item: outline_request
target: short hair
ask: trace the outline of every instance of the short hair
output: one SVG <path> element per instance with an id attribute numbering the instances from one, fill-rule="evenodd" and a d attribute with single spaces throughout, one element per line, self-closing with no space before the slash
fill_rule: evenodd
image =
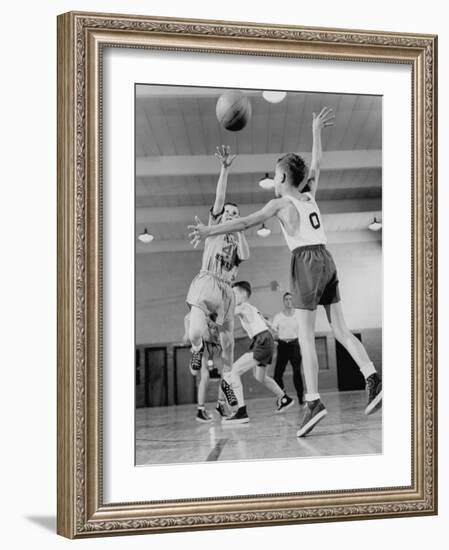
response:
<path id="1" fill-rule="evenodd" d="M 238 205 L 234 202 L 228 201 L 229 202 L 225 202 L 223 206 L 223 211 L 225 206 L 226 207 L 228 205 L 233 206 L 237 208 L 240 214 L 240 209 Z"/>
<path id="2" fill-rule="evenodd" d="M 251 296 L 252 292 L 251 284 L 247 281 L 238 281 L 233 284 L 233 287 L 235 287 L 239 288 L 243 290 L 247 293 L 248 298 Z"/>
<path id="3" fill-rule="evenodd" d="M 303 181 L 306 173 L 306 166 L 305 162 L 301 156 L 295 153 L 288 153 L 278 159 L 277 163 L 280 168 L 287 174 L 291 182 L 294 187 L 298 188 Z"/>
<path id="4" fill-rule="evenodd" d="M 292 293 L 288 291 L 284 293 L 283 296 L 283 300 L 288 296 L 292 296 Z"/>

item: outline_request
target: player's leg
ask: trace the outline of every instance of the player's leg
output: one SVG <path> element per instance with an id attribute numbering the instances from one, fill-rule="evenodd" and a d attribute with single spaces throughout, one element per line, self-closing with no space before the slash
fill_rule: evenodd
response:
<path id="1" fill-rule="evenodd" d="M 218 391 L 217 402 L 215 410 L 221 418 L 227 417 L 226 402 L 226 398 L 220 383 L 218 385 Z M 221 349 L 219 354 L 217 353 L 214 357 L 214 364 L 217 368 L 219 372 L 223 375 L 223 361 L 221 355 Z"/>
<path id="2" fill-rule="evenodd" d="M 299 326 L 298 331 L 298 340 L 302 353 L 304 374 L 306 390 L 306 401 L 311 401 L 319 398 L 318 385 L 318 361 L 316 349 L 315 338 L 316 309 L 312 311 L 304 309 L 297 309 L 298 321 Z"/>
<path id="3" fill-rule="evenodd" d="M 294 384 L 297 394 L 299 404 L 302 405 L 304 401 L 304 390 L 302 377 L 301 372 L 301 354 L 299 344 L 296 342 L 292 342 L 294 343 L 289 344 L 289 353 L 288 357 L 292 366 L 293 372 L 293 380 Z"/>
<path id="4" fill-rule="evenodd" d="M 253 370 L 253 374 L 255 378 L 258 382 L 262 384 L 279 399 L 283 397 L 285 393 L 283 389 L 279 386 L 275 380 L 266 374 L 267 367 L 264 365 L 256 365 Z"/>
<path id="5" fill-rule="evenodd" d="M 222 361 L 223 363 L 221 387 L 226 397 L 226 399 L 230 406 L 237 406 L 237 400 L 232 387 L 231 378 L 231 371 L 233 367 L 234 351 L 234 318 L 228 317 L 224 323 L 220 328 L 220 339 L 222 350 Z"/>
<path id="6" fill-rule="evenodd" d="M 277 354 L 275 366 L 274 371 L 274 379 L 279 386 L 283 389 L 284 387 L 283 380 L 283 376 L 288 360 L 287 345 L 281 341 L 278 341 Z"/>
<path id="7" fill-rule="evenodd" d="M 292 252 L 290 276 L 290 284 L 294 305 L 298 319 L 298 339 L 302 354 L 304 378 L 306 389 L 305 399 L 307 403 L 305 414 L 297 433 L 297 437 L 303 437 L 313 429 L 325 416 L 327 412 L 320 399 L 318 388 L 318 362 L 315 341 L 315 330 L 316 312 L 320 297 L 318 293 L 323 285 L 322 281 L 326 259 L 323 255 L 322 246 L 316 246 L 300 248 Z"/>
<path id="8" fill-rule="evenodd" d="M 346 324 L 343 313 L 341 302 L 336 302 L 325 306 L 327 317 L 335 337 L 347 350 L 357 364 L 360 370 L 366 379 L 369 392 L 368 403 L 364 413 L 370 414 L 379 408 L 382 400 L 382 384 L 374 365 L 370 359 L 362 343 L 351 333 Z"/>
<path id="9" fill-rule="evenodd" d="M 190 312 L 189 335 L 189 339 L 191 343 L 193 348 L 197 350 L 202 348 L 203 343 L 203 335 L 207 329 L 206 315 L 204 311 L 200 308 L 196 306 L 192 306 Z"/>
<path id="10" fill-rule="evenodd" d="M 292 405 L 294 404 L 294 400 L 289 397 L 285 392 L 266 372 L 268 367 L 272 362 L 274 346 L 274 341 L 272 336 L 268 330 L 255 337 L 252 346 L 253 356 L 257 365 L 253 370 L 254 377 L 277 397 L 277 406 L 275 413 L 283 412 Z"/>
<path id="11" fill-rule="evenodd" d="M 226 374 L 230 373 L 234 362 L 234 330 L 235 322 L 234 318 L 235 304 L 235 298 L 232 289 L 229 285 L 220 285 L 221 299 L 219 311 L 219 317 L 221 313 L 222 320 L 220 328 L 220 340 L 222 349 L 223 371 Z"/>
<path id="12" fill-rule="evenodd" d="M 298 338 L 302 353 L 304 374 L 306 389 L 305 399 L 307 403 L 307 409 L 297 434 L 298 437 L 303 437 L 308 433 L 326 416 L 327 412 L 320 399 L 318 388 L 318 361 L 315 342 L 315 332 L 316 310 L 298 309 L 297 312 L 299 323 Z"/>
<path id="13" fill-rule="evenodd" d="M 258 382 L 262 384 L 272 393 L 276 396 L 277 400 L 277 407 L 274 413 L 283 413 L 294 404 L 294 400 L 287 395 L 283 388 L 280 387 L 274 379 L 267 375 L 267 366 L 258 364 L 253 370 L 253 374 L 255 378 Z"/>
<path id="14" fill-rule="evenodd" d="M 192 350 L 192 354 L 190 362 L 190 368 L 193 373 L 201 369 L 202 360 L 203 336 L 208 329 L 207 328 L 206 313 L 199 307 L 192 305 L 190 313 L 189 334 Z"/>
<path id="15" fill-rule="evenodd" d="M 234 364 L 231 371 L 230 378 L 235 395 L 237 399 L 238 408 L 236 412 L 229 417 L 223 420 L 223 424 L 229 425 L 249 423 L 249 419 L 247 413 L 244 399 L 243 388 L 241 380 L 241 376 L 246 372 L 252 369 L 257 365 L 252 352 L 248 352 L 241 356 Z"/>
<path id="16" fill-rule="evenodd" d="M 233 332 L 228 328 L 224 328 L 220 332 L 220 340 L 222 348 L 223 370 L 224 374 L 230 373 L 232 368 L 234 356 L 234 337 Z"/>
<path id="17" fill-rule="evenodd" d="M 200 374 L 200 381 L 198 387 L 198 396 L 197 405 L 198 403 L 196 420 L 200 422 L 207 423 L 212 422 L 212 418 L 209 414 L 205 407 L 206 395 L 208 385 L 209 381 L 209 370 L 207 364 L 208 359 L 208 355 L 204 354 L 202 358 L 202 364 Z"/>
<path id="18" fill-rule="evenodd" d="M 242 382 L 241 381 L 241 376 L 246 372 L 254 368 L 258 364 L 255 360 L 252 352 L 247 352 L 240 357 L 234 364 L 231 373 L 230 377 L 234 391 L 235 392 L 239 407 L 245 405 Z"/>

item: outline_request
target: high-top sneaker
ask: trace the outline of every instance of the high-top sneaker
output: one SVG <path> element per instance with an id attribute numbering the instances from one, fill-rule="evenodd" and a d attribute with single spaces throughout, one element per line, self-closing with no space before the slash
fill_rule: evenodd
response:
<path id="1" fill-rule="evenodd" d="M 224 401 L 218 400 L 216 405 L 215 409 L 218 414 L 222 419 L 227 417 L 226 410 L 226 406 Z"/>
<path id="2" fill-rule="evenodd" d="M 222 389 L 228 403 L 231 407 L 235 407 L 238 403 L 237 399 L 233 390 L 229 382 L 222 378 L 221 385 L 221 389 Z"/>
<path id="3" fill-rule="evenodd" d="M 190 371 L 195 377 L 201 369 L 202 363 L 202 359 L 204 347 L 203 345 L 200 350 L 196 351 L 195 352 L 192 348 L 191 351 L 191 356 L 189 365 Z"/>
<path id="4" fill-rule="evenodd" d="M 276 414 L 284 413 L 285 411 L 293 405 L 295 401 L 286 394 L 284 394 L 284 396 L 278 399 L 277 402 L 277 407 L 275 411 Z"/>
<path id="5" fill-rule="evenodd" d="M 230 416 L 222 420 L 222 426 L 228 426 L 249 423 L 249 418 L 246 410 L 246 406 L 242 406 L 234 413 Z"/>
<path id="6" fill-rule="evenodd" d="M 327 410 L 319 398 L 313 401 L 307 402 L 307 407 L 305 415 L 301 424 L 300 428 L 297 433 L 297 437 L 303 437 L 307 434 L 327 415 Z"/>
<path id="7" fill-rule="evenodd" d="M 199 422 L 204 423 L 208 423 L 212 422 L 212 418 L 204 407 L 198 407 L 197 411 L 196 420 Z"/>
<path id="8" fill-rule="evenodd" d="M 373 413 L 380 408 L 382 401 L 382 383 L 377 373 L 374 373 L 368 377 L 366 381 L 366 384 L 368 392 L 368 401 L 367 405 L 365 409 L 365 414 L 368 415 Z"/>

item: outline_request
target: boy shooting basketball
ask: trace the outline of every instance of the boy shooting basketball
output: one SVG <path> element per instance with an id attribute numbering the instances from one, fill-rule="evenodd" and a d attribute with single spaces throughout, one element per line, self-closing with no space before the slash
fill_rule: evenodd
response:
<path id="1" fill-rule="evenodd" d="M 276 198 L 270 201 L 259 211 L 220 226 L 206 227 L 196 218 L 196 225 L 190 226 L 192 242 L 195 246 L 201 239 L 228 231 L 242 231 L 261 224 L 272 217 L 277 217 L 287 245 L 292 252 L 291 265 L 291 290 L 299 321 L 298 338 L 302 352 L 306 391 L 307 411 L 297 433 L 298 437 L 306 436 L 327 413 L 318 391 L 318 362 L 315 344 L 315 325 L 317 306 L 325 306 L 327 317 L 335 337 L 348 351 L 359 367 L 366 380 L 369 393 L 365 413 L 370 414 L 379 408 L 382 398 L 382 385 L 375 368 L 362 345 L 346 327 L 340 300 L 337 271 L 332 257 L 326 247 L 327 241 L 315 195 L 319 178 L 322 154 L 321 133 L 323 128 L 332 125 L 334 117 L 330 109 L 324 108 L 318 115 L 313 114 L 312 130 L 313 134 L 312 161 L 307 178 L 305 161 L 297 154 L 291 152 L 281 157 L 276 164 L 274 181 Z"/>
<path id="2" fill-rule="evenodd" d="M 234 347 L 234 295 L 232 289 L 232 284 L 235 279 L 240 263 L 249 257 L 249 248 L 243 232 L 225 231 L 205 239 L 201 270 L 192 282 L 189 289 L 186 300 L 191 309 L 190 316 L 189 337 L 192 347 L 192 354 L 190 364 L 191 370 L 197 371 L 201 370 L 203 347 L 203 340 L 202 335 L 205 331 L 208 316 L 213 316 L 219 328 L 221 345 L 223 352 L 223 374 L 222 387 L 228 401 L 231 406 L 235 405 L 235 399 L 230 386 L 227 382 L 227 375 L 230 371 L 233 363 Z M 227 183 L 230 166 L 235 159 L 235 155 L 231 155 L 230 148 L 223 145 L 217 148 L 216 156 L 222 164 L 216 190 L 216 195 L 214 204 L 210 211 L 209 220 L 209 227 L 218 226 L 234 220 L 239 217 L 239 208 L 233 203 L 225 202 Z"/>
<path id="3" fill-rule="evenodd" d="M 233 286 L 236 301 L 235 314 L 240 320 L 242 327 L 251 339 L 251 343 L 249 351 L 240 357 L 233 365 L 230 378 L 238 403 L 238 408 L 236 412 L 223 420 L 223 425 L 230 425 L 248 423 L 249 419 L 244 400 L 241 376 L 249 370 L 253 370 L 254 377 L 277 397 L 277 406 L 276 413 L 282 413 L 294 404 L 294 400 L 290 398 L 266 372 L 267 368 L 272 362 L 274 343 L 273 336 L 269 330 L 267 322 L 258 310 L 248 301 L 251 295 L 251 287 L 249 282 L 245 281 L 235 282 Z"/>

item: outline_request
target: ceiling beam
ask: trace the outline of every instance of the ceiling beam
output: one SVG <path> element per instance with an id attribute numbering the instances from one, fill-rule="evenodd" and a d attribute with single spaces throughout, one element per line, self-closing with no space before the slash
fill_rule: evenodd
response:
<path id="1" fill-rule="evenodd" d="M 136 86 L 136 98 L 138 102 L 146 99 L 144 98 L 154 98 L 165 99 L 168 97 L 175 97 L 179 98 L 190 97 L 198 98 L 205 97 L 215 97 L 217 98 L 223 93 L 231 89 L 225 88 L 200 87 L 196 86 L 188 87 L 189 86 L 166 85 L 168 86 L 141 84 Z M 244 89 L 244 94 L 248 96 L 260 95 L 262 92 L 258 90 L 248 90 Z"/>
<path id="2" fill-rule="evenodd" d="M 136 253 L 138 254 L 191 251 L 196 251 L 187 240 L 174 239 L 172 240 L 156 240 L 149 244 L 144 244 L 137 241 L 136 248 Z M 327 235 L 329 245 L 358 242 L 376 242 L 381 240 L 381 232 L 374 232 L 366 229 L 352 231 L 330 232 Z M 248 237 L 248 243 L 251 248 L 269 247 L 278 246 L 286 246 L 285 241 L 282 235 L 271 235 L 265 238 L 257 237 Z M 197 250 L 202 251 L 202 248 Z"/>
<path id="3" fill-rule="evenodd" d="M 195 216 L 199 216 L 203 222 L 207 223 L 209 206 L 180 206 L 178 207 L 149 207 L 136 209 L 136 224 L 167 223 L 185 222 L 188 223 L 193 222 Z M 381 198 L 375 198 L 373 199 L 329 200 L 321 201 L 319 205 L 322 214 L 337 213 L 347 213 L 372 212 L 381 210 Z M 258 204 L 242 205 L 240 209 L 241 215 L 245 216 L 262 208 L 264 204 L 260 203 Z"/>
<path id="4" fill-rule="evenodd" d="M 206 155 L 187 156 L 178 155 L 174 156 L 164 156 L 136 157 L 136 177 L 157 176 L 193 176 L 218 174 L 220 164 L 214 156 Z M 349 150 L 347 151 L 328 151 L 324 153 L 321 170 L 341 170 L 378 168 L 382 167 L 382 150 Z M 265 172 L 272 173 L 277 161 L 281 154 L 243 154 L 236 158 L 231 169 L 232 173 L 237 174 L 257 173 L 261 175 Z M 310 153 L 300 153 L 306 162 L 310 163 Z"/>
<path id="5" fill-rule="evenodd" d="M 179 176 L 175 178 L 168 178 L 164 179 L 150 176 L 137 178 L 136 185 L 136 197 L 145 197 L 151 200 L 151 196 L 184 195 L 191 196 L 192 188 L 199 187 L 202 193 L 204 188 L 208 188 L 208 194 L 215 194 L 217 179 L 217 174 L 196 178 Z M 342 174 L 342 171 L 324 171 L 321 175 L 318 188 L 318 192 L 325 190 L 335 191 L 340 189 L 367 188 L 377 187 L 381 188 L 382 182 L 382 172 L 380 168 L 365 170 L 356 170 Z M 258 186 L 258 181 L 263 173 L 236 175 L 231 173 L 228 182 L 228 191 L 242 193 L 267 193 Z M 266 191 L 272 194 L 272 191 Z"/>

